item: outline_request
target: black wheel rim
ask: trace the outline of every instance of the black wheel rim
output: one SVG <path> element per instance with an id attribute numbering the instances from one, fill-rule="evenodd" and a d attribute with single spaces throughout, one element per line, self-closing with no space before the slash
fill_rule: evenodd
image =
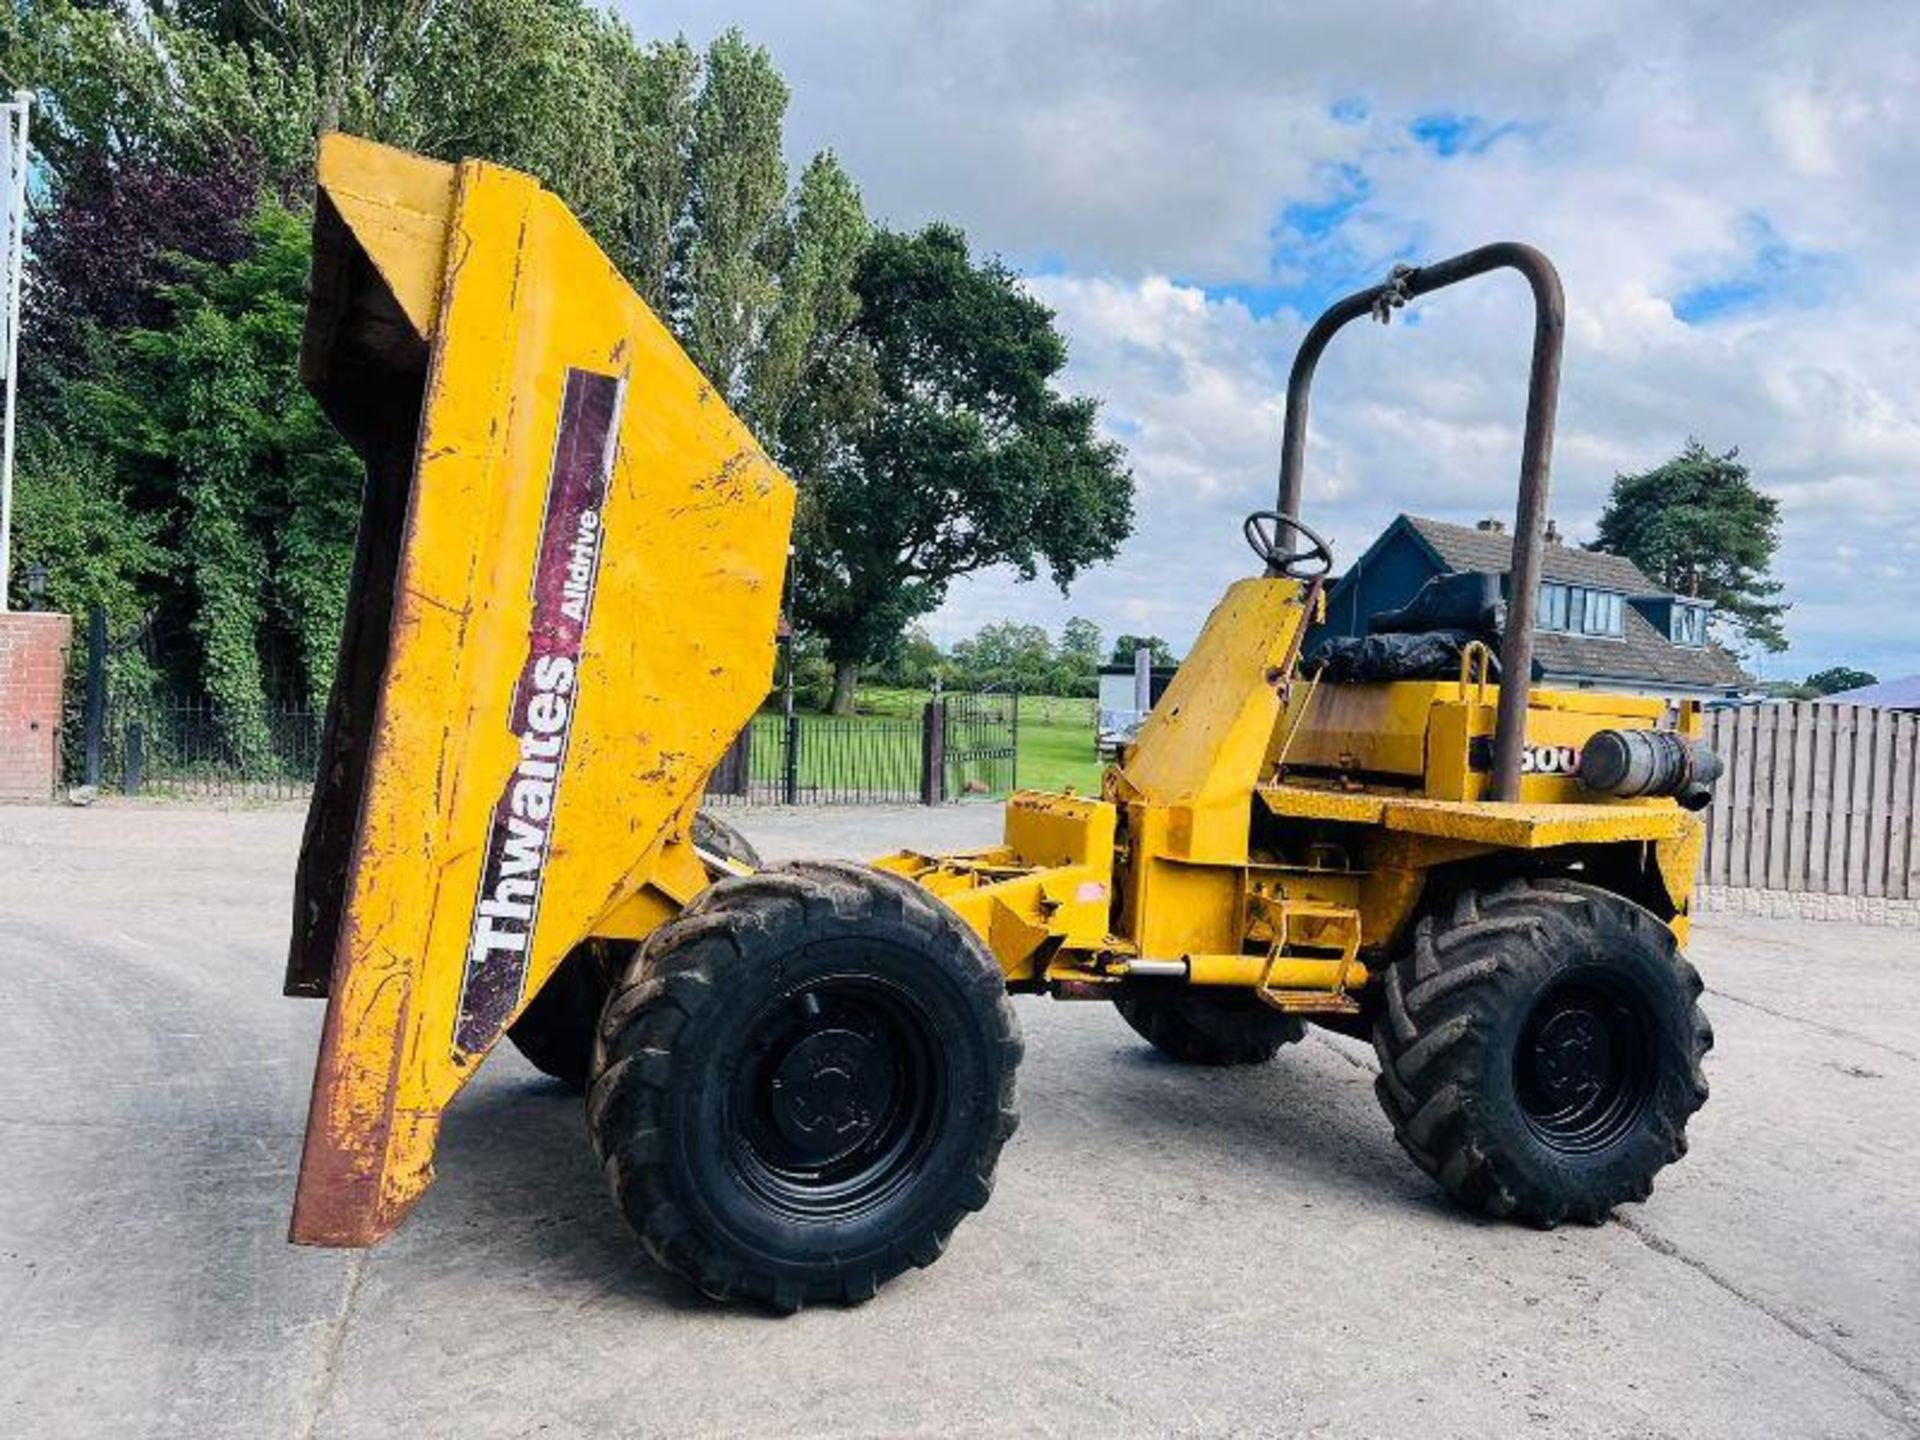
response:
<path id="1" fill-rule="evenodd" d="M 747 1029 L 743 1059 L 731 1089 L 728 1121 L 735 1168 L 748 1189 L 775 1213 L 797 1221 L 843 1221 L 873 1210 L 913 1181 L 924 1166 L 944 1103 L 944 1071 L 937 1031 L 922 1004 L 900 986 L 864 974 L 821 977 L 793 987 L 762 1008 Z"/>
<path id="2" fill-rule="evenodd" d="M 1591 1154 L 1611 1147 L 1635 1127 L 1653 1094 L 1657 1060 L 1645 1001 L 1619 977 L 1592 969 L 1563 977 L 1538 999 L 1524 1024 L 1513 1058 L 1514 1085 L 1522 1112 L 1531 1131 L 1552 1150 L 1569 1155 Z"/>

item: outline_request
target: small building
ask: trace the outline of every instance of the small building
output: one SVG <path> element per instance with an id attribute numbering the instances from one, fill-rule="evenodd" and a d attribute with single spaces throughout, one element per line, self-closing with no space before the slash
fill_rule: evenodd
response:
<path id="1" fill-rule="evenodd" d="M 1657 585 L 1627 558 L 1567 546 L 1549 521 L 1536 625 L 1535 656 L 1543 686 L 1705 699 L 1736 696 L 1750 681 L 1731 655 L 1708 639 L 1709 604 L 1677 595 Z M 1501 522 L 1489 519 L 1471 527 L 1401 514 L 1329 588 L 1327 621 L 1308 643 L 1327 635 L 1365 636 L 1371 616 L 1406 606 L 1429 579 L 1443 575 L 1482 571 L 1506 578 L 1512 563 L 1512 539 Z"/>
<path id="2" fill-rule="evenodd" d="M 1111 754 L 1115 747 L 1131 740 L 1148 713 L 1137 708 L 1136 673 L 1133 665 L 1107 664 L 1098 668 L 1097 743 L 1101 755 Z M 1150 673 L 1150 703 L 1157 704 L 1176 672 L 1176 667 L 1154 667 Z"/>
<path id="3" fill-rule="evenodd" d="M 1895 711 L 1920 712 L 1920 674 L 1830 694 L 1822 698 L 1819 703 L 1878 707 Z"/>

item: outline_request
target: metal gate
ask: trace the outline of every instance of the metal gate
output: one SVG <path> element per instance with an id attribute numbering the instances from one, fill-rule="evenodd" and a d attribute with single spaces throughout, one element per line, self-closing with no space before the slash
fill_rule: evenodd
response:
<path id="1" fill-rule="evenodd" d="M 765 712 L 755 717 L 717 767 L 708 789 L 709 799 L 750 804 L 932 804 L 1009 794 L 1017 784 L 1018 697 L 1010 692 L 936 696 L 901 714 L 842 716 Z"/>
<path id="2" fill-rule="evenodd" d="M 939 799 L 960 799 L 972 796 L 1005 795 L 1017 788 L 1018 694 L 1013 692 L 987 692 L 945 696 L 939 701 L 944 744 L 943 791 Z"/>
<path id="3" fill-rule="evenodd" d="M 710 799 L 751 804 L 821 805 L 938 803 L 1008 795 L 1017 786 L 1018 694 L 992 691 L 912 698 L 896 713 L 845 717 L 767 712 L 756 715 L 716 770 L 708 789 Z M 104 617 L 97 609 L 90 618 L 84 686 L 78 687 L 66 728 L 65 782 L 146 794 L 266 799 L 299 797 L 310 790 L 317 761 L 320 715 L 305 703 L 264 701 L 246 714 L 235 714 L 202 697 L 160 685 L 130 691 L 116 682 L 110 657 L 139 646 L 154 673 L 164 669 L 162 647 L 148 628 L 110 645 Z"/>
<path id="4" fill-rule="evenodd" d="M 180 686 L 168 673 L 164 646 L 149 623 L 117 642 L 109 640 L 104 613 L 95 605 L 89 615 L 85 667 L 79 686 L 71 692 L 63 739 L 63 772 L 66 785 L 118 790 L 127 794 L 262 800 L 300 798 L 310 790 L 317 764 L 320 715 L 304 701 L 266 698 L 239 712 Z M 114 655 L 138 650 L 146 683 L 128 685 L 115 670 Z M 266 692 L 284 697 L 288 688 L 269 677 Z"/>

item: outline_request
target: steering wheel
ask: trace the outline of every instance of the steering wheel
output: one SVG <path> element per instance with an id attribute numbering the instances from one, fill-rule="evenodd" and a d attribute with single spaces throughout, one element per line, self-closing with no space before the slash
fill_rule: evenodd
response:
<path id="1" fill-rule="evenodd" d="M 1334 562 L 1332 549 L 1325 539 L 1297 519 L 1272 511 L 1257 511 L 1246 517 L 1242 530 L 1250 547 L 1265 564 L 1269 573 L 1300 579 L 1311 579 L 1328 575 Z M 1281 549 L 1281 538 L 1289 533 L 1308 543 L 1304 549 Z"/>

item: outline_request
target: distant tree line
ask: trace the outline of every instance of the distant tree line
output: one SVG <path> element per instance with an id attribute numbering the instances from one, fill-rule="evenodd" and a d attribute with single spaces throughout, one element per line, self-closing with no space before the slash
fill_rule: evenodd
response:
<path id="1" fill-rule="evenodd" d="M 1032 695 L 1093 698 L 1098 692 L 1098 675 L 1102 664 L 1132 665 L 1135 648 L 1146 648 L 1154 654 L 1156 667 L 1178 664 L 1170 647 L 1161 638 L 1123 635 L 1109 648 L 1095 622 L 1076 616 L 1065 622 L 1057 638 L 1038 625 L 1011 621 L 988 623 L 971 636 L 942 649 L 921 626 L 912 626 L 880 662 L 868 668 L 865 680 L 872 685 L 929 692 L 936 684 L 947 691 L 1007 690 Z M 804 701 L 821 702 L 831 693 L 835 670 L 821 641 L 802 638 L 796 648 L 796 685 Z"/>
<path id="2" fill-rule="evenodd" d="M 1048 313 L 998 261 L 975 259 L 950 225 L 901 235 L 871 226 L 854 180 L 827 150 L 790 175 L 782 147 L 788 90 L 767 52 L 729 31 L 700 52 L 683 40 L 645 42 L 590 0 L 22 0 L 0 9 L 0 71 L 36 91 L 34 177 L 22 343 L 15 580 L 36 561 L 48 571 L 47 604 L 76 613 L 101 603 L 117 637 L 144 623 L 165 636 L 163 672 L 122 655 L 123 681 L 206 694 L 219 704 L 235 749 L 259 743 L 265 707 L 280 701 L 322 702 L 330 686 L 362 475 L 297 382 L 316 137 L 335 127 L 447 159 L 484 157 L 531 172 L 566 202 L 801 487 L 794 616 L 835 667 L 846 701 L 859 668 L 898 653 L 909 626 L 941 602 L 953 577 L 992 564 L 1066 583 L 1114 552 L 1130 530 L 1132 482 L 1119 449 L 1095 436 L 1096 407 L 1055 389 L 1066 351 Z"/>
<path id="3" fill-rule="evenodd" d="M 1774 698 L 1796 700 L 1812 700 L 1877 684 L 1880 678 L 1874 673 L 1849 666 L 1830 667 L 1814 672 L 1801 681 L 1772 682 L 1763 687 L 1766 693 Z"/>

